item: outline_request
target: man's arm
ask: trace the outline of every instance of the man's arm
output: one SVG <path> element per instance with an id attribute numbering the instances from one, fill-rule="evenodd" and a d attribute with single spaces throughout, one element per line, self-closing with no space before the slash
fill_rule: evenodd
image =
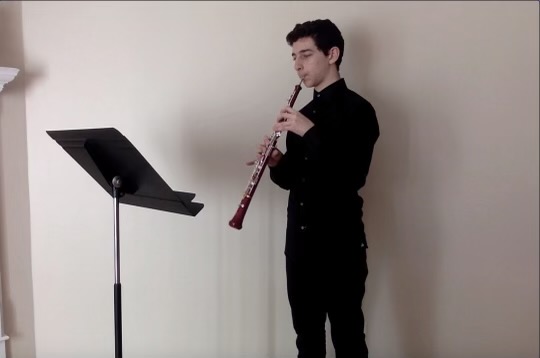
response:
<path id="1" fill-rule="evenodd" d="M 281 157 L 274 166 L 269 165 L 270 175 L 271 180 L 276 184 L 283 189 L 287 190 L 291 190 L 294 167 L 292 163 L 291 153 L 288 151 L 280 156 Z"/>

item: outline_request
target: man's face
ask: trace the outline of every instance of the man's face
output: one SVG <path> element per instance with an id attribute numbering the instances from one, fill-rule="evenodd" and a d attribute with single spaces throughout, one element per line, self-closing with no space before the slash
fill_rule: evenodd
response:
<path id="1" fill-rule="evenodd" d="M 306 37 L 298 40 L 292 44 L 292 56 L 294 63 L 294 68 L 301 79 L 303 77 L 303 82 L 306 87 L 316 87 L 325 81 L 330 71 L 332 63 L 330 53 L 327 57 L 322 51 L 318 49 L 311 37 Z"/>

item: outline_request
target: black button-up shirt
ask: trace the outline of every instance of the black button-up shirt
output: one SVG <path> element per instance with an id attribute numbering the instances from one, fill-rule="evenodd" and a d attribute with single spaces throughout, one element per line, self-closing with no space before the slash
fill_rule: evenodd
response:
<path id="1" fill-rule="evenodd" d="M 289 192 L 285 254 L 290 258 L 300 260 L 341 259 L 355 254 L 359 250 L 367 247 L 362 217 L 363 213 L 363 200 L 358 192 L 365 184 L 371 161 L 374 146 L 379 136 L 379 128 L 375 110 L 369 102 L 359 95 L 347 88 L 344 78 L 340 79 L 319 92 L 314 91 L 313 98 L 300 112 L 315 124 L 301 137 L 292 132 L 286 134 L 286 152 L 276 167 L 270 167 L 270 176 L 273 182 Z"/>

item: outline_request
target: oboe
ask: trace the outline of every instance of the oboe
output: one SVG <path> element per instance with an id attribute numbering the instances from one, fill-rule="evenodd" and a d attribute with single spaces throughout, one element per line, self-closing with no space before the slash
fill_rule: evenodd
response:
<path id="1" fill-rule="evenodd" d="M 281 131 L 274 131 L 264 152 L 261 156 L 255 163 L 255 167 L 253 171 L 249 182 L 234 217 L 229 222 L 230 226 L 239 230 L 242 228 L 242 224 L 252 198 L 255 192 L 262 175 L 268 163 L 271 154 L 275 147 L 278 140 L 281 135 Z M 302 79 L 299 84 L 295 86 L 294 90 L 287 102 L 288 106 L 292 107 L 301 89 Z"/>

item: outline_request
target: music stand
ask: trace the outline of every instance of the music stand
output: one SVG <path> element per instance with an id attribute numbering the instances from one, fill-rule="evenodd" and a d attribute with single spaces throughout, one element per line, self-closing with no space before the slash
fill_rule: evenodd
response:
<path id="1" fill-rule="evenodd" d="M 114 269 L 115 273 L 114 292 L 115 353 L 115 358 L 122 358 L 122 326 L 121 303 L 120 261 L 119 222 L 119 204 L 121 203 L 191 216 L 196 216 L 205 206 L 201 203 L 191 202 L 196 194 L 188 192 L 173 191 L 146 160 L 127 138 L 114 128 L 96 128 L 75 130 L 45 131 L 92 177 L 113 198 L 114 216 Z"/>

